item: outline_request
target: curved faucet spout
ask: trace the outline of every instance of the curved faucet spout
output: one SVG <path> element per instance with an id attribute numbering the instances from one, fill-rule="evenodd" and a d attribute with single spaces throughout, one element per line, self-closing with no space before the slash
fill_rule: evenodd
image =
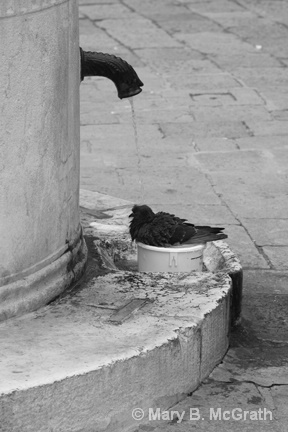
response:
<path id="1" fill-rule="evenodd" d="M 98 52 L 85 52 L 80 47 L 81 63 L 81 82 L 87 76 L 103 76 L 113 81 L 118 91 L 118 96 L 120 99 L 137 95 L 142 91 L 141 87 L 144 85 L 131 65 L 119 57 L 109 54 Z"/>

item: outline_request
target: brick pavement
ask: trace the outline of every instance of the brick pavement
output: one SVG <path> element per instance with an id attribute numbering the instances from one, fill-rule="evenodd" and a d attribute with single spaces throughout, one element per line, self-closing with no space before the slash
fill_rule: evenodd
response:
<path id="1" fill-rule="evenodd" d="M 243 326 L 232 338 L 232 347 L 221 370 L 215 373 L 215 380 L 200 387 L 186 403 L 205 403 L 205 398 L 214 404 L 224 396 L 237 401 L 236 392 L 245 406 L 271 406 L 275 420 L 273 424 L 261 423 L 213 422 L 197 424 L 198 430 L 285 430 L 288 412 L 284 402 L 288 397 L 287 386 L 283 386 L 284 366 L 288 357 L 287 342 L 288 321 L 285 312 L 288 305 L 288 202 L 287 198 L 288 134 L 288 26 L 288 3 L 283 0 L 153 0 L 80 0 L 80 45 L 83 49 L 106 52 L 117 55 L 131 63 L 144 83 L 143 92 L 134 98 L 141 160 L 141 173 L 139 169 L 129 100 L 119 100 L 113 82 L 101 77 L 86 78 L 81 87 L 81 187 L 136 202 L 144 202 L 156 209 L 174 212 L 196 223 L 224 225 L 229 236 L 228 243 L 239 256 L 244 268 Z M 164 424 L 150 426 L 151 430 L 188 431 L 192 422 Z M 267 387 L 256 376 L 263 374 L 263 366 L 269 376 L 272 367 L 278 371 Z M 241 368 L 226 380 L 223 370 L 240 364 Z M 246 385 L 247 368 L 255 370 L 255 380 Z M 144 193 L 141 197 L 140 180 L 143 181 Z M 252 361 L 242 364 L 246 354 Z"/>

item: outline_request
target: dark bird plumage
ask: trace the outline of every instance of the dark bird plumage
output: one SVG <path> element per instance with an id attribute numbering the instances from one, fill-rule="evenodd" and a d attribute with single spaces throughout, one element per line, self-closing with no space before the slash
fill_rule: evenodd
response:
<path id="1" fill-rule="evenodd" d="M 130 225 L 130 234 L 132 239 L 151 246 L 166 246 L 180 244 L 201 244 L 212 241 L 221 240 L 227 238 L 227 234 L 221 233 L 224 228 L 205 226 L 196 226 L 186 220 L 165 212 L 154 213 L 150 207 L 146 205 L 134 205 L 132 209 Z"/>

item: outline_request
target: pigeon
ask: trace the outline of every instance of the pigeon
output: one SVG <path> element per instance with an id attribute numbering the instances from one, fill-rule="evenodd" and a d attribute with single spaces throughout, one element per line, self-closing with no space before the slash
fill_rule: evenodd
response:
<path id="1" fill-rule="evenodd" d="M 152 209 L 146 205 L 133 205 L 132 212 L 129 216 L 131 219 L 129 229 L 132 240 L 152 246 L 165 247 L 173 245 L 192 244 L 206 244 L 207 242 L 221 240 L 227 238 L 227 234 L 221 233 L 224 228 L 205 226 L 196 226 L 186 220 L 169 213 L 163 212 L 154 213 Z"/>

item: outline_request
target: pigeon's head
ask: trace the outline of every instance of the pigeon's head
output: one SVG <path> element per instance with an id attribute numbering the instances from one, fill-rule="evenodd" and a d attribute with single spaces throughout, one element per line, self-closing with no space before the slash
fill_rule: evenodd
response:
<path id="1" fill-rule="evenodd" d="M 151 220 L 154 216 L 155 215 L 151 208 L 149 206 L 145 205 L 134 205 L 132 209 L 132 213 L 128 216 L 136 220 L 140 220 L 147 221 Z"/>

